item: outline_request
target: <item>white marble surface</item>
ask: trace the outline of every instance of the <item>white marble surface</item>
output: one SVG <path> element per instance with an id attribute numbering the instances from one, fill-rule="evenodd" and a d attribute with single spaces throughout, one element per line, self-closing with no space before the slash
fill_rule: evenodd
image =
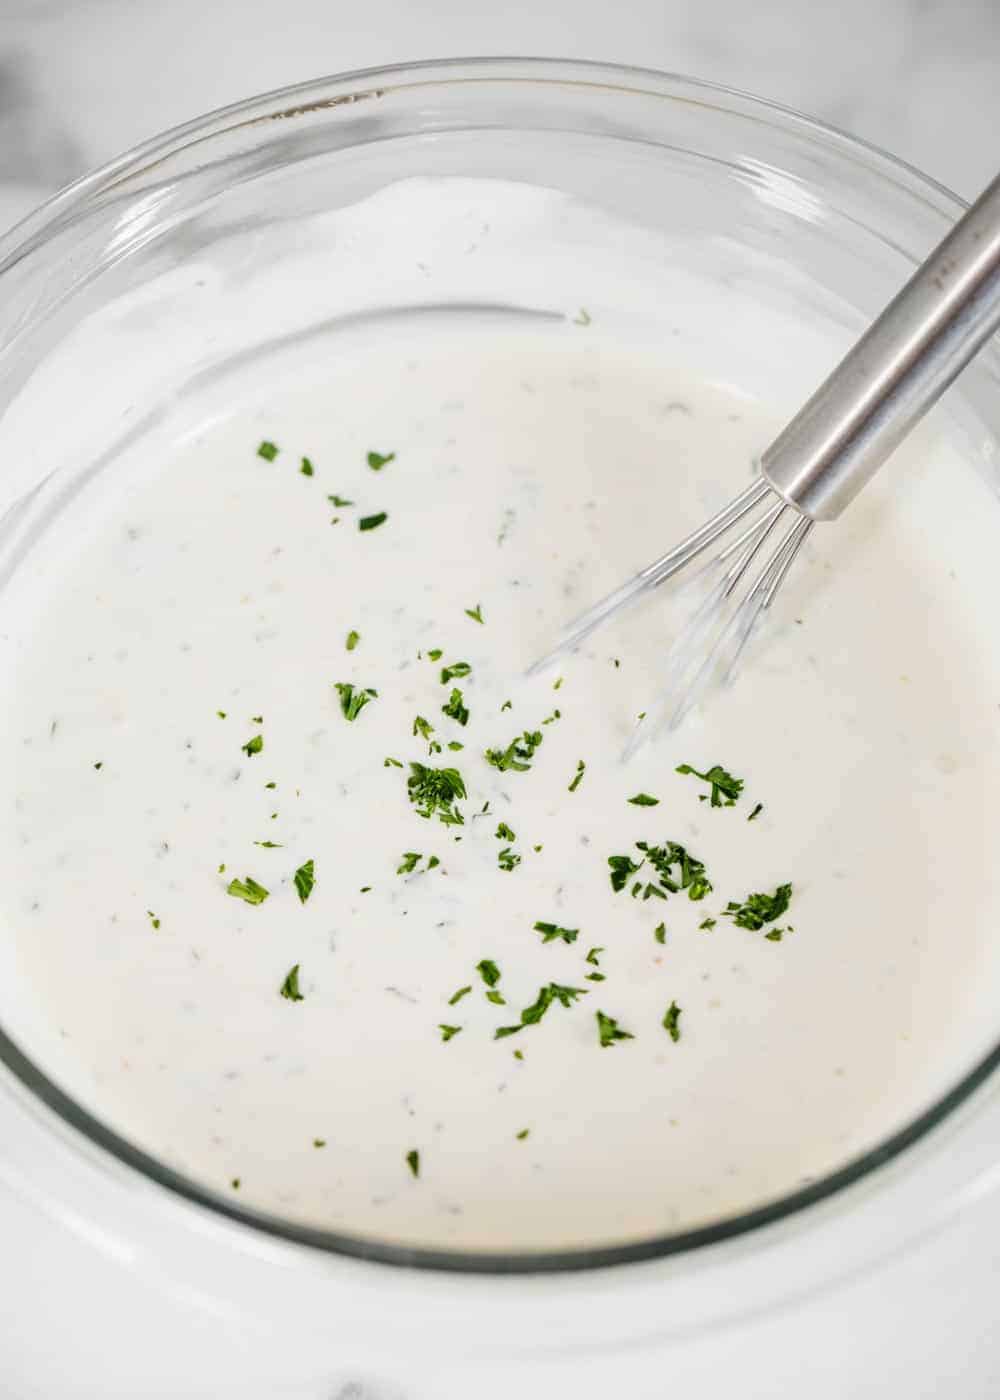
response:
<path id="1" fill-rule="evenodd" d="M 330 72 L 392 61 L 474 53 L 535 53 L 622 61 L 693 73 L 791 103 L 896 152 L 966 196 L 974 195 L 1000 164 L 1000 84 L 997 80 L 1000 16 L 998 0 L 699 0 L 621 0 L 614 6 L 589 0 L 395 0 L 281 0 L 0 0 L 0 229 L 72 177 L 164 127 L 256 91 Z M 947 1393 L 974 1400 L 1000 1394 L 1000 1335 L 996 1326 L 1000 1244 L 1000 1211 L 995 1207 L 968 1216 L 943 1237 L 832 1294 L 804 1301 L 795 1311 L 678 1349 L 666 1375 L 651 1376 L 641 1395 L 683 1394 L 690 1400 L 730 1396 L 871 1400 L 905 1394 L 915 1400 Z M 297 1375 L 293 1339 L 274 1338 L 262 1369 L 241 1369 L 252 1342 L 137 1287 L 128 1277 L 24 1211 L 0 1191 L 0 1400 L 75 1400 L 79 1397 L 293 1396 L 319 1400 L 370 1400 L 377 1392 L 343 1375 L 334 1354 L 316 1382 Z M 408 1396 L 437 1400 L 454 1395 L 444 1357 L 434 1377 L 414 1377 Z M 558 1379 L 539 1376 L 539 1393 L 565 1393 Z M 150 1358 L 146 1382 L 129 1381 L 144 1372 L 136 1357 Z"/>
<path id="2" fill-rule="evenodd" d="M 448 0 L 285 0 L 279 5 L 263 0 L 0 0 L 0 226 L 13 220 L 47 192 L 149 135 L 223 103 L 266 89 L 328 73 L 386 62 L 477 53 L 558 55 L 645 64 L 723 82 L 790 104 L 892 150 L 967 197 L 975 194 L 995 170 L 1000 122 L 1000 7 L 995 0 L 760 0 L 624 0 L 613 7 L 602 0 Z"/>

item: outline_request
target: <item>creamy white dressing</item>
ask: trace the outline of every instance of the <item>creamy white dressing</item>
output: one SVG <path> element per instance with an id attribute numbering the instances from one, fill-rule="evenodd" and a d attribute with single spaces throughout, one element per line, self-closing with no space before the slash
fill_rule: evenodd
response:
<path id="1" fill-rule="evenodd" d="M 995 501 L 945 442 L 928 436 L 834 528 L 821 529 L 788 581 L 770 631 L 738 685 L 624 767 L 620 752 L 655 690 L 674 615 L 661 598 L 596 637 L 553 673 L 526 682 L 522 671 L 569 617 L 659 553 L 741 486 L 781 419 L 777 412 L 646 347 L 630 352 L 595 319 L 544 326 L 472 313 L 391 321 L 250 367 L 129 449 L 128 479 L 14 636 L 6 702 L 3 913 L 18 965 L 1 1010 L 26 1049 L 108 1124 L 197 1181 L 292 1219 L 423 1245 L 528 1249 L 633 1239 L 716 1219 L 764 1202 L 841 1165 L 922 1110 L 986 1049 L 996 1021 L 999 820 L 988 789 L 998 762 L 999 651 L 986 600 L 997 588 Z M 676 840 L 704 862 L 715 889 L 704 900 L 640 898 L 610 888 L 608 856 Z M 409 762 L 457 767 L 467 788 L 461 827 L 420 818 L 406 794 Z M 727 901 L 794 883 L 780 943 L 722 917 Z M 736 806 L 711 808 L 705 785 L 674 770 L 721 763 L 746 782 Z M 586 993 L 508 1039 L 494 1039 L 552 981 Z M 526 729 L 544 734 L 527 772 L 498 771 L 483 756 Z M 378 691 L 352 723 L 342 716 L 336 682 Z M 257 908 L 227 894 L 230 879 L 251 876 L 271 893 Z M 505 1006 L 487 1001 L 480 960 L 496 962 Z M 634 1037 L 602 1048 L 598 1009 Z M 455 684 L 471 714 L 466 727 L 441 713 Z M 579 931 L 575 942 L 542 942 L 536 920 Z M 316 885 L 303 905 L 292 874 L 311 859 Z M 417 715 L 432 724 L 440 755 L 412 731 Z M 460 660 L 472 673 L 442 686 L 440 668 Z M 678 1041 L 661 1024 L 672 1001 L 681 1008 Z M 279 994 L 294 964 L 302 1001 Z M 396 873 L 406 851 L 423 855 L 413 874 Z M 385 523 L 361 532 L 358 518 L 385 511 Z M 257 455 L 264 438 L 281 449 L 273 462 Z M 375 472 L 366 453 L 396 454 Z"/>

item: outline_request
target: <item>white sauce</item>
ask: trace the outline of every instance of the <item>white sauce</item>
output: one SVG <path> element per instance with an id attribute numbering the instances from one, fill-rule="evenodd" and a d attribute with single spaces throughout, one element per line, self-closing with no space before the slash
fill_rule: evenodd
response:
<path id="1" fill-rule="evenodd" d="M 532 1249 L 632 1239 L 718 1218 L 773 1198 L 844 1163 L 924 1108 L 987 1048 L 996 1020 L 999 815 L 987 789 L 998 768 L 1000 667 L 987 590 L 997 596 L 994 501 L 946 445 L 929 439 L 892 473 L 906 497 L 890 511 L 888 480 L 877 484 L 838 527 L 821 530 L 789 579 L 767 641 L 735 689 L 624 768 L 619 752 L 651 699 L 668 634 L 661 600 L 600 635 L 552 676 L 518 679 L 560 624 L 657 554 L 742 485 L 780 420 L 775 413 L 646 349 L 629 355 L 594 323 L 532 327 L 471 317 L 378 325 L 311 355 L 244 369 L 207 413 L 193 407 L 130 453 L 131 486 L 54 579 L 47 602 L 17 637 L 6 708 L 3 910 L 19 973 L 4 989 L 3 1018 L 61 1082 L 124 1135 L 206 1185 L 286 1217 L 412 1243 Z M 610 889 L 607 860 L 640 840 L 681 842 L 705 863 L 715 891 L 703 901 L 636 899 Z M 419 818 L 389 757 L 459 767 L 468 789 L 462 828 Z M 727 901 L 792 880 L 791 933 L 772 943 L 720 916 Z M 710 809 L 701 782 L 674 773 L 679 762 L 730 767 L 747 785 L 735 808 Z M 493 1039 L 552 980 L 588 991 L 510 1039 Z M 482 756 L 526 728 L 545 733 L 529 772 L 497 772 Z M 467 728 L 442 715 L 441 664 L 467 660 Z M 466 748 L 432 757 L 411 729 L 418 714 Z M 335 681 L 379 691 L 353 724 L 341 716 Z M 228 880 L 251 875 L 272 893 L 258 908 L 226 895 Z M 506 1006 L 489 1004 L 475 964 L 498 963 Z M 608 1049 L 598 1044 L 598 1008 L 635 1036 Z M 397 875 L 404 851 L 438 855 L 436 871 Z M 541 943 L 536 919 L 580 930 L 576 943 Z M 291 874 L 312 858 L 317 884 L 303 906 Z M 301 1002 L 278 995 L 291 965 L 300 965 Z M 672 1000 L 683 1009 L 676 1044 L 660 1025 Z M 377 474 L 365 464 L 368 450 L 397 455 Z M 384 509 L 387 523 L 360 533 L 357 518 Z M 510 873 L 496 863 L 508 844 L 523 858 Z M 274 463 L 255 455 L 262 438 L 281 446 Z M 605 982 L 585 981 L 594 945 Z M 260 732 L 264 752 L 247 758 L 240 747 Z M 627 804 L 637 791 L 660 798 L 655 808 Z M 439 1022 L 463 1028 L 444 1044 Z"/>

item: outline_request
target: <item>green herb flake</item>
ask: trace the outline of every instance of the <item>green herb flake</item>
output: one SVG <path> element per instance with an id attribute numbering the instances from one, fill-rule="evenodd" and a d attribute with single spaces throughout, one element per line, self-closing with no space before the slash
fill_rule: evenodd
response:
<path id="1" fill-rule="evenodd" d="M 504 1038 L 519 1032 L 526 1026 L 538 1024 L 556 1000 L 564 1007 L 571 1007 L 579 996 L 587 994 L 588 990 L 554 983 L 550 983 L 539 989 L 535 1002 L 521 1012 L 519 1024 L 498 1027 L 494 1033 L 494 1039 Z"/>
<path id="2" fill-rule="evenodd" d="M 712 891 L 713 886 L 707 876 L 704 864 L 678 843 L 668 842 L 663 846 L 652 846 L 645 842 L 636 842 L 637 847 L 655 870 L 662 886 L 672 894 L 685 889 L 691 901 L 699 901 Z M 673 874 L 676 865 L 678 874 Z"/>
<path id="3" fill-rule="evenodd" d="M 447 743 L 446 747 L 451 751 L 461 751 L 466 746 L 461 742 L 456 740 L 452 740 Z"/>
<path id="4" fill-rule="evenodd" d="M 496 838 L 510 842 L 516 841 L 516 834 L 505 822 L 501 821 L 498 825 L 495 834 Z"/>
<path id="5" fill-rule="evenodd" d="M 443 654 L 443 651 L 439 648 L 428 650 L 427 655 L 428 659 L 433 662 L 437 662 Z"/>
<path id="6" fill-rule="evenodd" d="M 349 683 L 335 683 L 335 688 L 338 693 L 341 711 L 347 721 L 354 722 L 364 708 L 372 699 L 377 698 L 378 692 L 371 688 L 356 687 Z"/>
<path id="7" fill-rule="evenodd" d="M 513 1051 L 514 1058 L 520 1061 L 524 1061 L 524 1056 L 522 1051 L 518 1049 Z"/>
<path id="8" fill-rule="evenodd" d="M 244 880 L 232 879 L 228 886 L 226 891 L 228 895 L 238 898 L 251 905 L 260 905 L 268 898 L 270 892 L 248 875 Z"/>
<path id="9" fill-rule="evenodd" d="M 674 770 L 679 774 L 694 776 L 710 784 L 711 791 L 710 802 L 711 807 L 730 806 L 734 805 L 744 787 L 743 780 L 734 776 L 717 764 L 702 772 L 687 763 L 683 763 Z"/>
<path id="10" fill-rule="evenodd" d="M 423 717 L 419 715 L 415 717 L 412 728 L 412 734 L 416 737 L 420 737 L 431 744 L 431 736 L 434 732 L 434 727 Z"/>
<path id="11" fill-rule="evenodd" d="M 530 1129 L 526 1128 L 519 1131 L 515 1136 L 517 1141 L 523 1141 L 527 1139 L 529 1135 Z"/>
<path id="12" fill-rule="evenodd" d="M 484 982 L 488 987 L 492 988 L 496 986 L 500 980 L 501 974 L 499 967 L 493 960 L 487 959 L 483 959 L 476 965 L 476 969 L 480 974 Z"/>
<path id="13" fill-rule="evenodd" d="M 531 731 L 525 730 L 522 735 L 516 736 L 505 749 L 487 749 L 484 755 L 488 763 L 503 772 L 510 771 L 524 772 L 530 770 L 536 749 L 541 745 L 543 738 L 541 731 Z"/>
<path id="14" fill-rule="evenodd" d="M 570 929 L 561 927 L 553 923 L 544 921 L 536 921 L 533 926 L 533 930 L 539 932 L 543 935 L 543 944 L 560 939 L 567 944 L 575 942 L 579 932 L 579 929 Z"/>
<path id="15" fill-rule="evenodd" d="M 741 903 L 729 901 L 723 912 L 725 916 L 731 917 L 737 926 L 753 931 L 760 931 L 766 923 L 774 922 L 784 914 L 789 906 L 792 894 L 791 882 L 777 886 L 772 896 L 765 893 L 752 893 Z"/>
<path id="16" fill-rule="evenodd" d="M 368 451 L 366 456 L 367 464 L 373 471 L 378 471 L 395 460 L 396 456 L 395 451 L 384 455 L 374 451 Z"/>
<path id="17" fill-rule="evenodd" d="M 305 905 L 315 885 L 314 868 L 314 860 L 310 859 L 300 866 L 294 873 L 293 879 L 295 888 L 301 903 Z"/>
<path id="18" fill-rule="evenodd" d="M 466 995 L 471 993 L 472 989 L 471 985 L 467 985 L 458 989 L 448 1000 L 448 1005 L 452 1006 L 456 1004 Z"/>
<path id="19" fill-rule="evenodd" d="M 607 858 L 610 869 L 610 881 L 612 889 L 617 893 L 622 891 L 629 880 L 641 867 L 643 862 L 634 863 L 628 855 L 615 855 Z"/>
<path id="20" fill-rule="evenodd" d="M 457 801 L 466 797 L 465 784 L 458 770 L 451 768 L 436 769 L 411 761 L 407 788 L 409 799 L 421 817 L 428 819 L 435 815 L 445 825 L 464 825 L 464 818 L 457 806 Z"/>
<path id="21" fill-rule="evenodd" d="M 508 699 L 503 702 L 500 707 L 500 712 L 502 713 L 505 711 L 512 709 L 512 702 Z"/>
<path id="22" fill-rule="evenodd" d="M 482 612 L 481 604 L 478 604 L 474 609 L 468 608 L 464 610 L 466 616 L 480 624 L 484 624 L 484 619 Z"/>
<path id="23" fill-rule="evenodd" d="M 272 781 L 265 784 L 265 788 L 271 790 L 276 789 L 277 785 L 275 781 Z"/>
<path id="24" fill-rule="evenodd" d="M 353 506 L 354 502 L 337 494 L 331 494 L 327 496 L 328 501 L 334 506 L 340 508 Z"/>
<path id="25" fill-rule="evenodd" d="M 273 462 L 279 453 L 280 449 L 274 442 L 264 440 L 259 443 L 257 450 L 257 455 L 266 461 Z"/>
<path id="26" fill-rule="evenodd" d="M 709 917 L 702 921 L 698 926 L 699 930 L 709 931 L 715 927 L 717 922 L 716 918 Z"/>
<path id="27" fill-rule="evenodd" d="M 345 645 L 348 652 L 354 651 L 361 639 L 360 633 L 353 629 L 348 632 Z"/>
<path id="28" fill-rule="evenodd" d="M 388 518 L 387 513 L 383 511 L 375 514 L 359 518 L 358 523 L 359 531 L 365 532 L 373 530 L 382 525 Z"/>
<path id="29" fill-rule="evenodd" d="M 411 1173 L 414 1178 L 419 1178 L 420 1172 L 420 1155 L 418 1150 L 412 1150 L 406 1153 L 405 1159 Z"/>
<path id="30" fill-rule="evenodd" d="M 469 675 L 472 669 L 470 664 L 464 661 L 460 661 L 441 668 L 440 677 L 440 683 L 443 685 L 449 684 L 453 679 L 460 679 Z"/>
<path id="31" fill-rule="evenodd" d="M 521 863 L 522 857 L 518 854 L 514 852 L 507 846 L 498 853 L 498 864 L 500 869 L 506 872 L 511 872 Z"/>
<path id="32" fill-rule="evenodd" d="M 627 800 L 629 804 L 644 807 L 652 807 L 658 805 L 660 800 L 645 793 L 639 793 Z"/>
<path id="33" fill-rule="evenodd" d="M 568 787 L 569 792 L 575 792 L 582 780 L 587 766 L 583 760 L 579 760 L 577 766 L 576 773 Z"/>
<path id="34" fill-rule="evenodd" d="M 321 1138 L 314 1138 L 312 1144 L 315 1149 L 324 1149 L 327 1144 L 326 1140 Z"/>
<path id="35" fill-rule="evenodd" d="M 560 676 L 554 682 L 552 687 L 554 691 L 558 691 L 563 684 L 564 678 Z"/>
<path id="36" fill-rule="evenodd" d="M 422 857 L 422 853 L 412 852 L 404 852 L 400 864 L 396 870 L 397 875 L 412 873 L 417 864 Z"/>
<path id="37" fill-rule="evenodd" d="M 264 840 L 262 841 L 253 841 L 255 845 L 262 848 L 271 849 L 282 848 L 281 843 L 276 843 L 269 840 Z"/>
<path id="38" fill-rule="evenodd" d="M 241 1183 L 241 1178 L 235 1177 L 231 1179 L 230 1185 L 233 1190 L 239 1190 Z"/>
<path id="39" fill-rule="evenodd" d="M 249 758 L 262 752 L 264 745 L 263 735 L 257 734 L 241 746 L 241 751 L 245 753 Z"/>
<path id="40" fill-rule="evenodd" d="M 679 1022 L 682 1010 L 674 1000 L 666 1010 L 662 1022 L 663 1027 L 668 1033 L 672 1041 L 676 1043 L 681 1037 Z"/>
<path id="41" fill-rule="evenodd" d="M 221 710 L 216 710 L 217 717 L 221 719 L 227 719 L 227 712 Z"/>
<path id="42" fill-rule="evenodd" d="M 612 1047 L 615 1042 L 635 1038 L 632 1034 L 620 1028 L 616 1019 L 608 1016 L 598 1009 L 596 1016 L 598 1026 L 600 1046 L 604 1048 Z"/>
<path id="43" fill-rule="evenodd" d="M 311 461 L 308 457 L 302 457 L 299 470 L 301 475 L 312 478 L 315 474 L 313 465 Z"/>
<path id="44" fill-rule="evenodd" d="M 763 809 L 763 803 L 757 803 L 756 805 L 747 817 L 747 822 L 755 820 Z"/>
<path id="45" fill-rule="evenodd" d="M 585 959 L 586 963 L 596 967 L 599 966 L 599 956 L 604 950 L 604 946 L 597 946 L 590 949 L 587 954 Z"/>
<path id="46" fill-rule="evenodd" d="M 660 945 L 665 944 L 666 938 L 666 930 L 665 923 L 661 922 L 654 930 L 654 938 Z"/>
<path id="47" fill-rule="evenodd" d="M 443 1023 L 439 1023 L 438 1028 L 441 1032 L 442 1041 L 446 1043 L 461 1031 L 462 1027 Z"/>
<path id="48" fill-rule="evenodd" d="M 463 727 L 467 725 L 470 712 L 465 705 L 462 691 L 457 687 L 452 689 L 447 703 L 441 707 L 443 713 L 447 716 L 454 719 Z"/>
<path id="49" fill-rule="evenodd" d="M 161 920 L 152 910 L 146 910 L 151 923 L 152 928 L 155 930 L 159 930 L 161 926 Z"/>
<path id="50" fill-rule="evenodd" d="M 497 989 L 492 989 L 485 992 L 486 999 L 493 1004 L 502 1005 L 506 1004 L 505 999 Z"/>
<path id="51" fill-rule="evenodd" d="M 299 976 L 300 964 L 295 964 L 289 971 L 280 987 L 280 997 L 295 1002 L 305 1000 L 299 988 Z"/>
<path id="52" fill-rule="evenodd" d="M 93 763 L 93 767 L 96 771 L 100 771 L 103 767 L 103 761 L 97 761 Z"/>
<path id="53" fill-rule="evenodd" d="M 383 767 L 392 767 L 401 768 L 405 765 L 399 760 L 388 756 L 384 760 Z"/>

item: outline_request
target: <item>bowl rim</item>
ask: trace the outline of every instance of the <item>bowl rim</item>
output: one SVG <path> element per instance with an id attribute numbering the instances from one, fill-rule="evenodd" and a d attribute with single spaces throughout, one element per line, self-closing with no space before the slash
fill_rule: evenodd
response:
<path id="1" fill-rule="evenodd" d="M 499 56 L 432 59 L 354 70 L 275 89 L 213 110 L 143 141 L 63 188 L 0 236 L 0 278 L 55 230 L 64 227 L 95 197 L 194 145 L 267 118 L 303 116 L 350 100 L 421 85 L 451 85 L 473 81 L 605 88 L 674 101 L 694 97 L 709 105 L 771 116 L 800 135 L 832 145 L 846 159 L 863 160 L 876 174 L 955 218 L 968 206 L 960 197 L 913 166 L 866 141 L 788 107 L 726 85 L 645 67 L 556 58 Z M 777 1199 L 707 1224 L 624 1243 L 538 1251 L 462 1250 L 403 1245 L 380 1239 L 298 1223 L 228 1198 L 182 1174 L 136 1146 L 81 1105 L 45 1074 L 0 1025 L 0 1067 L 38 1104 L 111 1158 L 174 1196 L 274 1240 L 320 1252 L 409 1269 L 492 1276 L 581 1272 L 676 1256 L 738 1238 L 780 1222 L 834 1196 L 896 1160 L 971 1097 L 1000 1066 L 1000 1042 L 979 1059 L 951 1088 L 905 1125 L 832 1172 Z"/>

